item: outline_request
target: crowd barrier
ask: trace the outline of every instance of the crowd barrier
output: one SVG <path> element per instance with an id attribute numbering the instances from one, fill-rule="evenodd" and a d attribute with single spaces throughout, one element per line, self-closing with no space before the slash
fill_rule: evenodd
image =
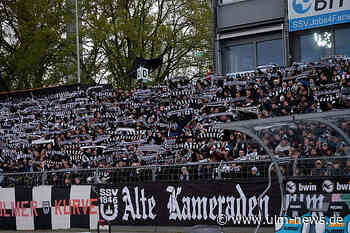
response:
<path id="1" fill-rule="evenodd" d="M 12 173 L 6 173 L 2 175 L 3 179 L 0 186 L 4 187 L 21 186 L 53 185 L 59 187 L 63 187 L 71 185 L 119 184 L 137 184 L 145 182 L 170 182 L 174 183 L 191 182 L 197 182 L 221 180 L 245 180 L 254 178 L 266 180 L 269 166 L 271 163 L 271 159 L 253 160 L 247 159 L 228 162 L 204 163 L 192 163 L 172 165 L 159 165 L 131 167 L 109 168 L 79 169 L 65 169 L 49 171 Z M 293 166 L 294 160 L 287 158 L 279 159 L 279 163 L 288 169 L 288 174 L 293 174 Z"/>
<path id="2" fill-rule="evenodd" d="M 282 197 L 276 177 L 272 175 L 271 185 L 269 187 L 268 170 L 272 160 L 248 160 L 230 162 L 195 164 L 187 164 L 175 166 L 153 166 L 129 168 L 119 168 L 80 170 L 48 171 L 32 173 L 19 173 L 3 174 L 3 182 L 0 191 L 0 229 L 23 230 L 87 228 L 92 229 L 97 229 L 98 221 L 102 219 L 113 225 L 190 226 L 204 224 L 223 225 L 228 227 L 245 226 L 252 216 L 264 216 L 262 226 L 272 226 L 274 221 L 266 216 L 272 217 L 280 214 Z M 340 161 L 345 161 L 345 166 L 350 156 L 335 157 L 297 158 L 279 158 L 278 162 L 284 176 L 284 182 L 285 192 L 283 209 L 287 210 L 294 201 L 304 201 L 308 209 L 318 208 L 319 212 L 328 207 L 325 198 L 346 198 L 338 193 L 350 192 L 349 184 L 350 176 L 346 173 L 347 167 L 338 168 L 333 166 Z M 327 165 L 320 168 L 314 166 L 318 160 Z M 336 175 L 330 172 L 338 169 L 343 172 Z M 249 226 L 259 224 L 256 219 Z M 332 182 L 331 186 L 325 186 L 325 182 Z M 58 177 L 54 183 L 49 178 Z M 75 178 L 80 181 L 79 185 L 75 183 Z M 332 161 L 333 167 L 327 167 Z M 68 178 L 74 182 L 67 182 Z M 259 199 L 261 193 L 265 194 Z M 313 169 L 318 169 L 316 174 Z M 303 173 L 297 171 L 302 169 Z"/>
<path id="3" fill-rule="evenodd" d="M 218 225 L 225 227 L 248 227 L 256 226 L 261 220 L 262 226 L 271 226 L 276 223 L 275 217 L 280 214 L 282 196 L 280 192 L 278 183 L 273 180 L 272 184 L 265 194 L 264 191 L 268 185 L 267 180 L 253 180 L 230 181 L 226 180 L 196 183 L 190 182 L 183 183 L 161 182 L 129 184 L 74 185 L 63 187 L 58 187 L 50 185 L 43 185 L 31 187 L 18 186 L 9 188 L 0 188 L 0 229 L 5 230 L 68 230 L 74 228 L 87 228 L 93 230 L 97 229 L 99 219 L 101 219 L 114 226 L 171 226 Z M 349 202 L 350 187 L 349 183 L 350 177 L 339 177 L 341 178 L 315 176 L 307 179 L 301 179 L 294 177 L 286 178 L 284 184 L 286 191 L 284 198 L 285 211 L 282 216 L 287 216 L 296 203 L 304 203 L 299 205 L 305 207 L 303 212 L 326 215 L 330 204 L 334 202 L 345 204 Z M 282 232 L 293 224 L 278 226 L 278 232 Z M 260 200 L 260 193 L 264 193 Z"/>
<path id="4" fill-rule="evenodd" d="M 65 169 L 50 171 L 33 172 L 11 173 L 0 174 L 0 187 L 26 186 L 51 185 L 58 187 L 63 187 L 73 185 L 119 184 L 133 184 L 157 182 L 170 182 L 175 183 L 213 181 L 218 180 L 225 181 L 230 181 L 258 179 L 267 180 L 268 176 L 268 169 L 272 161 L 268 159 L 254 160 L 249 158 L 245 160 L 239 160 L 227 162 L 205 163 L 192 163 L 172 165 L 160 165 L 129 167 L 111 168 L 77 169 Z M 350 156 L 343 156 L 321 157 L 316 156 L 309 158 L 301 157 L 293 158 L 287 157 L 278 159 L 283 176 L 287 178 L 295 176 L 299 177 L 320 176 L 350 176 Z"/>
<path id="5" fill-rule="evenodd" d="M 74 185 L 63 187 L 58 187 L 50 185 L 43 185 L 32 187 L 19 186 L 8 188 L 0 188 L 0 229 L 17 230 L 51 230 L 79 228 L 97 229 L 99 219 L 105 220 L 113 225 L 136 226 L 190 226 L 207 224 L 217 225 L 223 215 L 227 215 L 228 219 L 227 226 L 245 226 L 245 222 L 233 222 L 233 216 L 259 215 L 259 206 L 265 215 L 275 215 L 279 213 L 281 197 L 279 191 L 279 187 L 276 181 L 260 202 L 257 196 L 265 190 L 267 182 L 263 180 L 251 182 L 246 181 L 236 182 L 218 181 L 195 183 L 191 182 L 181 183 L 164 182 L 158 183 L 120 184 Z"/>

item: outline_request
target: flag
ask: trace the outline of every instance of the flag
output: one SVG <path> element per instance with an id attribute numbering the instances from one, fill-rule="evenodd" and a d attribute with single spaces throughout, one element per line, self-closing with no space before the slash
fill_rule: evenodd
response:
<path id="1" fill-rule="evenodd" d="M 136 78 L 137 76 L 137 69 L 141 66 L 149 70 L 149 73 L 153 73 L 152 72 L 163 64 L 163 56 L 160 57 L 155 59 L 151 59 L 137 58 L 134 60 L 131 70 L 128 72 L 129 76 Z"/>

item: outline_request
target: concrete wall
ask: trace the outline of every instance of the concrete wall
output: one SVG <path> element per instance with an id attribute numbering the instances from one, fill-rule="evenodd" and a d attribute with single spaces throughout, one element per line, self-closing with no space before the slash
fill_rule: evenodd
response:
<path id="1" fill-rule="evenodd" d="M 219 31 L 223 29 L 233 29 L 238 26 L 259 24 L 268 21 L 275 22 L 273 21 L 283 20 L 284 16 L 284 0 L 247 0 L 239 2 L 225 5 L 218 6 L 218 27 Z"/>

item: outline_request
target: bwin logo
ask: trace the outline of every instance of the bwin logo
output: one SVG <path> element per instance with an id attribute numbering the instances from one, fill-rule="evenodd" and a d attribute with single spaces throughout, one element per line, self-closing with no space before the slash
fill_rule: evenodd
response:
<path id="1" fill-rule="evenodd" d="M 300 14 L 304 14 L 310 10 L 312 6 L 311 0 L 293 0 L 293 8 L 296 13 Z M 305 6 L 307 7 L 304 7 Z"/>

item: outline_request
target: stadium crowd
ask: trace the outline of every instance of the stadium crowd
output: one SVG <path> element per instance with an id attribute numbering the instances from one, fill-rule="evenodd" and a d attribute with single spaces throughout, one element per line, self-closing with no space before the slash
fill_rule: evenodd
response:
<path id="1" fill-rule="evenodd" d="M 61 169 L 83 169 L 131 167 L 114 173 L 113 177 L 123 177 L 129 180 L 141 171 L 144 177 L 151 177 L 153 171 L 140 169 L 140 165 L 169 165 L 228 161 L 230 165 L 220 166 L 226 178 L 246 176 L 266 176 L 266 169 L 259 169 L 258 162 L 241 164 L 240 161 L 260 161 L 267 158 L 265 151 L 252 139 L 238 131 L 220 129 L 216 127 L 218 123 L 226 123 L 242 120 L 259 119 L 297 114 L 329 111 L 350 108 L 350 60 L 343 57 L 332 57 L 314 63 L 302 64 L 297 63 L 288 68 L 273 66 L 260 67 L 256 71 L 232 74 L 222 77 L 211 75 L 203 78 L 190 78 L 180 77 L 167 80 L 163 84 L 150 87 L 140 83 L 138 88 L 130 91 L 112 88 L 110 85 L 61 87 L 21 93 L 0 95 L 0 173 L 55 171 Z M 281 127 L 262 129 L 257 132 L 264 142 L 277 156 L 289 158 L 344 157 L 349 154 L 349 147 L 339 135 L 321 123 L 303 124 L 299 123 Z M 304 160 L 298 164 L 297 175 L 350 175 L 350 160 L 345 158 L 332 161 L 322 159 L 316 160 Z M 180 167 L 169 169 L 157 169 L 156 174 L 160 180 L 168 180 L 171 175 L 180 180 L 199 179 L 215 172 L 213 167 L 205 165 L 193 168 Z M 65 183 L 86 183 L 92 177 L 66 174 L 63 179 Z M 344 121 L 340 126 L 346 134 L 350 135 L 350 121 Z M 284 175 L 292 175 L 290 165 L 281 165 Z M 102 172 L 99 177 L 105 182 L 111 177 L 110 172 Z M 58 175 L 51 172 L 50 182 L 55 183 Z"/>

